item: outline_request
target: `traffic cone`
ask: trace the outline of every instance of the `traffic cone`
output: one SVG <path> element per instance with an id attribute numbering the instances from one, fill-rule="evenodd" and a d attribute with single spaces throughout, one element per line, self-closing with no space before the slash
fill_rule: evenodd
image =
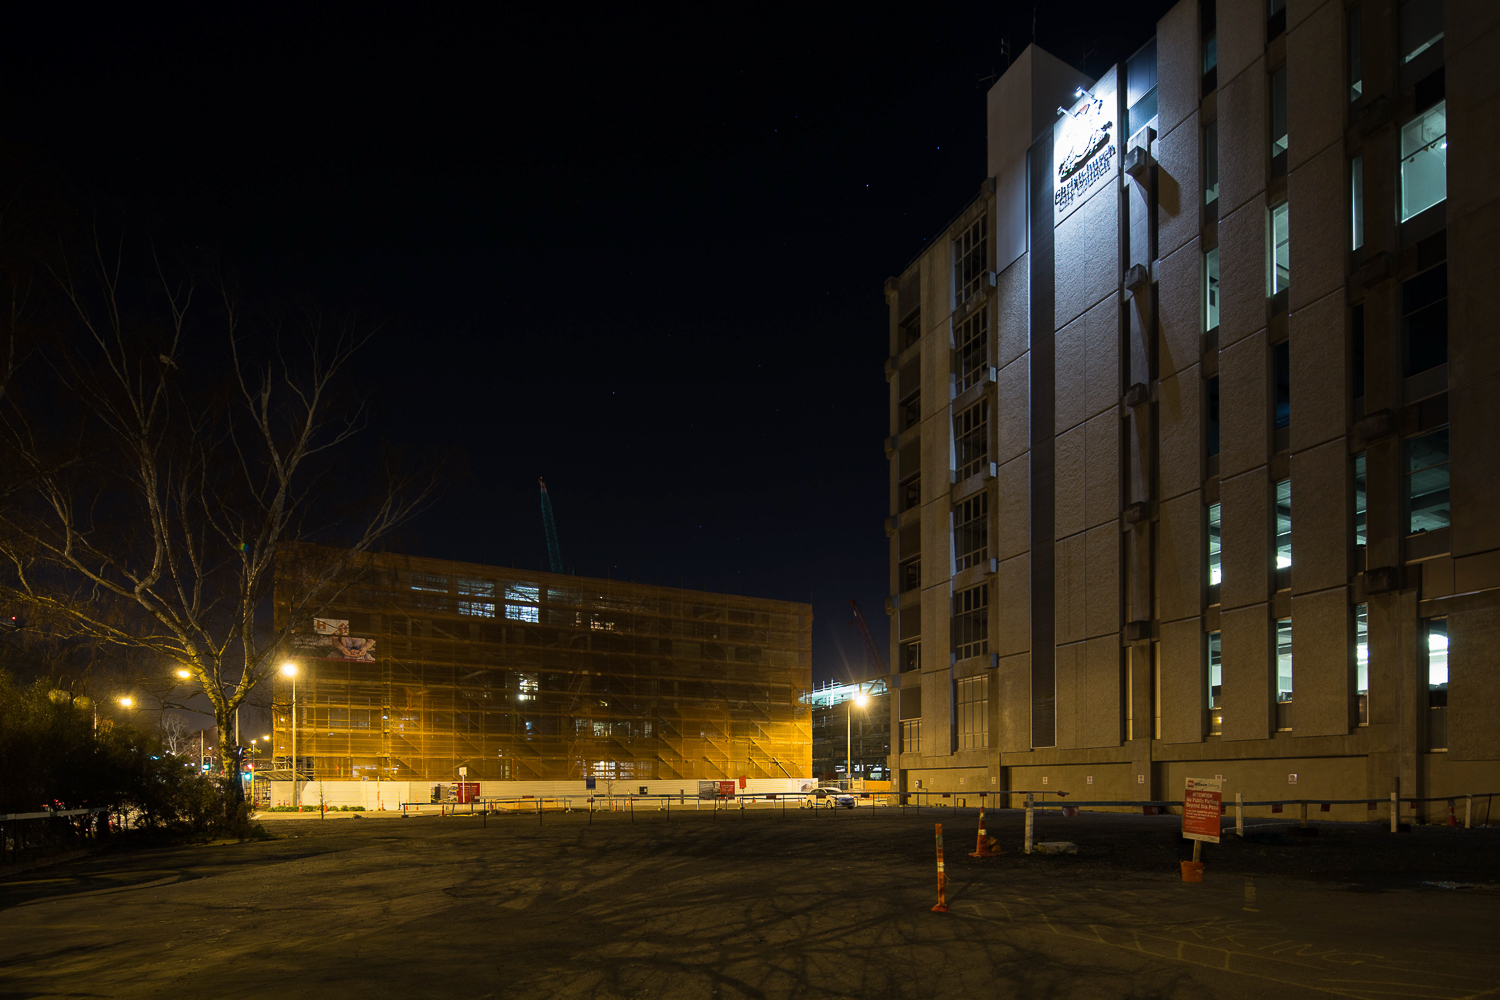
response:
<path id="1" fill-rule="evenodd" d="M 936 840 L 936 849 L 938 888 L 939 899 L 937 904 L 930 909 L 934 912 L 949 912 L 946 902 L 946 878 L 944 866 L 942 830 L 942 824 L 936 824 L 935 836 Z"/>
<path id="2" fill-rule="evenodd" d="M 1453 799 L 1448 799 L 1448 820 L 1447 825 L 1455 827 L 1459 825 L 1455 813 L 1455 803 Z"/>
<path id="3" fill-rule="evenodd" d="M 985 821 L 984 807 L 981 805 L 976 843 L 976 850 L 970 854 L 971 857 L 984 858 L 997 856 L 1000 852 L 993 849 L 997 844 L 996 840 L 988 836 Z"/>

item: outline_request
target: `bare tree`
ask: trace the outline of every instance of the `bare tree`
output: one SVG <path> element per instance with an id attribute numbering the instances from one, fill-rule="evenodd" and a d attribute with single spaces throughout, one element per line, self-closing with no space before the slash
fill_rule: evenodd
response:
<path id="1" fill-rule="evenodd" d="M 367 422 L 365 400 L 350 390 L 351 362 L 373 331 L 311 316 L 289 331 L 282 322 L 252 317 L 223 282 L 172 278 L 153 254 L 142 281 L 127 280 L 124 252 L 107 250 L 96 241 L 84 265 L 55 265 L 56 309 L 31 323 L 30 350 L 0 344 L 0 388 L 0 461 L 9 470 L 0 490 L 0 599 L 24 605 L 63 634 L 137 653 L 157 666 L 160 681 L 174 675 L 201 689 L 212 706 L 225 773 L 235 773 L 234 712 L 266 677 L 293 627 L 323 613 L 359 575 L 363 556 L 430 500 L 437 473 L 412 476 L 361 466 L 361 476 L 338 476 L 333 464 Z M 277 559 L 291 548 L 301 553 L 299 571 L 275 579 Z M 342 507 L 331 506 L 321 486 L 332 482 Z M 350 503 L 355 478 L 362 483 L 362 506 Z M 273 583 L 284 617 L 270 612 Z"/>

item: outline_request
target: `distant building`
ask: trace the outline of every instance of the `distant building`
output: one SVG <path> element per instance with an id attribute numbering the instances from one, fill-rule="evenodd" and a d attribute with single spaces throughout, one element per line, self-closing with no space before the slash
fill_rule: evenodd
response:
<path id="1" fill-rule="evenodd" d="M 891 726 L 890 701 L 886 677 L 854 682 L 831 681 L 809 693 L 805 699 L 812 711 L 812 775 L 821 781 L 840 780 L 851 776 L 857 779 L 890 780 Z M 862 695 L 869 699 L 864 706 L 858 705 L 857 698 Z"/>
<path id="2" fill-rule="evenodd" d="M 1493 0 L 1355 1 L 1181 0 L 1139 51 L 1095 80 L 1032 45 L 988 93 L 988 174 L 977 195 L 904 271 L 888 280 L 890 521 L 893 766 L 903 788 L 958 790 L 1059 787 L 1115 799 L 1180 797 L 1185 777 L 1224 775 L 1226 795 L 1331 797 L 1444 796 L 1490 788 L 1500 776 L 1500 477 L 1500 356 L 1490 304 L 1500 172 L 1488 135 L 1498 20 Z"/>
<path id="3" fill-rule="evenodd" d="M 371 557 L 362 576 L 326 618 L 297 624 L 285 658 L 296 664 L 296 770 L 302 780 L 511 781 L 575 781 L 587 778 L 633 784 L 715 778 L 809 778 L 811 710 L 800 698 L 810 686 L 810 606 L 802 604 L 384 554 Z M 274 778 L 289 779 L 293 736 L 291 678 L 277 673 L 274 692 Z M 296 573 L 297 560 L 288 558 L 281 572 Z"/>

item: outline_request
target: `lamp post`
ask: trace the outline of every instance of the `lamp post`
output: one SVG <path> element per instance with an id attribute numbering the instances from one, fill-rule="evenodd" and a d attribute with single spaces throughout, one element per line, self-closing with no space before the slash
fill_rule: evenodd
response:
<path id="1" fill-rule="evenodd" d="M 292 704 L 290 725 L 291 729 L 291 766 L 293 806 L 300 807 L 300 794 L 297 779 L 297 766 L 296 745 L 297 727 L 296 704 L 296 681 L 297 667 L 295 663 L 285 662 L 280 669 L 282 674 L 291 679 L 292 689 Z"/>
<path id="2" fill-rule="evenodd" d="M 853 772 L 852 761 L 852 708 L 856 704 L 863 709 L 868 703 L 870 697 L 857 688 L 858 693 L 851 699 L 846 702 L 846 777 L 850 783 L 849 787 L 852 791 Z"/>

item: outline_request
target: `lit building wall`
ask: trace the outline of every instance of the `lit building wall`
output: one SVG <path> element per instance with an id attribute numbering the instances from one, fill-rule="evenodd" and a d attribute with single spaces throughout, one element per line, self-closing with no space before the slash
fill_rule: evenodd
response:
<path id="1" fill-rule="evenodd" d="M 810 776 L 810 709 L 800 699 L 811 686 L 809 605 L 392 555 L 375 555 L 325 619 L 296 624 L 283 658 L 296 664 L 298 773 L 305 779 L 458 780 L 500 780 L 804 778 Z M 291 760 L 292 680 L 277 674 L 274 695 L 276 772 L 287 775 Z M 284 573 L 317 560 L 283 558 Z M 278 625 L 288 613 L 278 602 Z"/>
<path id="2" fill-rule="evenodd" d="M 1249 0 L 1182 0 L 1134 55 L 1093 81 L 1033 45 L 1014 61 L 989 94 L 989 173 L 977 196 L 886 289 L 889 319 L 892 768 L 907 789 L 978 790 L 1074 786 L 1108 798 L 1174 797 L 1186 775 L 1219 774 L 1248 798 L 1283 794 L 1293 775 L 1330 797 L 1460 794 L 1500 779 L 1500 675 L 1492 636 L 1500 634 L 1500 457 L 1494 433 L 1500 366 L 1485 289 L 1499 192 L 1486 103 L 1500 8 L 1477 0 L 1290 4 Z"/>

